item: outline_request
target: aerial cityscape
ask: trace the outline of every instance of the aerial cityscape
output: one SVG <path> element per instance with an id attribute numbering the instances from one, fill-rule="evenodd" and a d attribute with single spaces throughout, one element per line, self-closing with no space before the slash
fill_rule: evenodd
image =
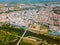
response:
<path id="1" fill-rule="evenodd" d="M 0 45 L 60 45 L 60 0 L 0 0 Z"/>

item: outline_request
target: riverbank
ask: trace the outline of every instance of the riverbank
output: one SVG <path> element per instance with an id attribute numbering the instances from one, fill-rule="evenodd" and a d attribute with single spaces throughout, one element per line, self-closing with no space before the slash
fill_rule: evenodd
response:
<path id="1" fill-rule="evenodd" d="M 55 43 L 59 45 L 60 43 L 60 38 L 56 38 L 58 37 L 54 38 L 53 35 L 43 34 L 39 34 L 33 33 L 29 31 L 28 30 L 24 37 L 28 36 L 32 36 L 38 38 L 45 40 L 49 43 L 52 43 L 50 42 Z M 0 31 L 2 29 L 4 31 L 14 32 L 18 33 L 19 36 L 23 36 L 22 35 L 24 32 L 25 31 L 17 28 L 6 27 L 2 26 L 4 27 L 0 27 Z"/>

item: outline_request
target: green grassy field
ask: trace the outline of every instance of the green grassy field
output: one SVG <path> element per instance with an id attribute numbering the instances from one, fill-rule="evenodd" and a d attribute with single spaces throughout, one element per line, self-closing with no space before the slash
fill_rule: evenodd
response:
<path id="1" fill-rule="evenodd" d="M 22 36 L 23 32 L 24 32 L 24 28 L 23 27 L 19 28 L 13 27 L 15 26 L 3 25 L 5 26 L 1 26 L 0 29 L 0 34 L 1 32 L 0 37 L 0 41 L 1 39 L 0 44 L 3 45 L 11 45 L 9 44 L 13 45 L 17 45 L 16 44 L 18 40 L 13 42 L 10 42 L 10 40 L 13 41 L 15 39 L 20 39 L 17 37 Z M 38 34 L 27 31 L 26 35 L 23 37 L 29 36 L 33 36 L 37 38 L 42 39 L 42 42 L 44 42 L 45 39 L 47 43 L 52 45 L 52 44 L 56 43 L 54 44 L 60 45 L 60 38 L 56 38 L 56 39 L 52 37 L 49 35 L 48 36 L 44 34 Z M 32 45 L 28 43 L 26 43 L 22 41 L 20 45 Z M 40 44 L 38 45 L 42 45 L 42 43 Z M 2 32 L 3 32 L 3 33 L 2 34 Z M 3 38 L 2 39 L 2 37 L 3 37 Z"/>

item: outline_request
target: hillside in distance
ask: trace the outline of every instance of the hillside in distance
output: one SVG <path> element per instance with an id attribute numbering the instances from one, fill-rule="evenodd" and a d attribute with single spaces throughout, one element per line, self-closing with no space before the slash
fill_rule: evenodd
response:
<path id="1" fill-rule="evenodd" d="M 24 2 L 31 3 L 35 3 L 46 2 L 60 2 L 60 0 L 0 0 L 0 2 L 4 2 L 13 3 L 26 3 Z"/>

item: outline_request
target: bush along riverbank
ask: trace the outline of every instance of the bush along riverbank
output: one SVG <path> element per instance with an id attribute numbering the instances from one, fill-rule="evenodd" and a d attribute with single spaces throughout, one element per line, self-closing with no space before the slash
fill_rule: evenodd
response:
<path id="1" fill-rule="evenodd" d="M 11 33 L 7 31 L 0 30 L 0 45 L 6 45 L 11 42 L 15 42 L 18 38 L 18 34 L 14 32 L 11 32 Z"/>

